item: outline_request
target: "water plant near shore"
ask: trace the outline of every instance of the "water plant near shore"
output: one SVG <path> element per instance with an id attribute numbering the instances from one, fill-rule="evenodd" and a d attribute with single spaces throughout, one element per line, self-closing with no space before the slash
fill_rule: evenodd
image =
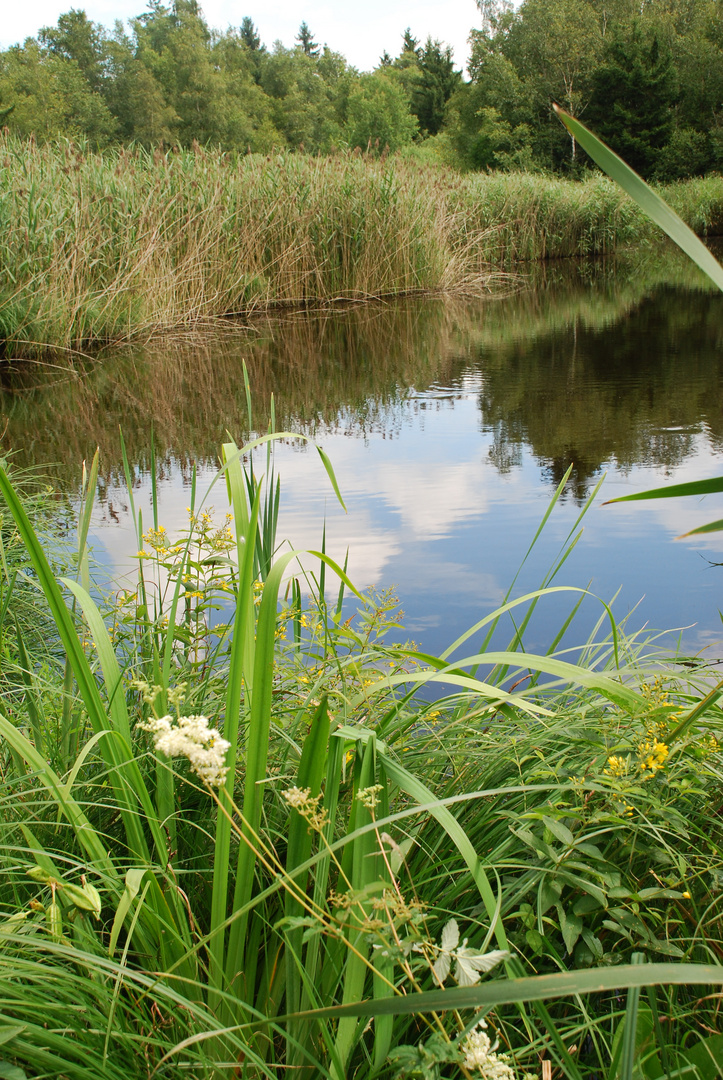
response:
<path id="1" fill-rule="evenodd" d="M 280 305 L 311 304 L 422 292 L 480 293 L 494 283 L 501 267 L 507 271 L 525 260 L 601 254 L 649 236 L 648 221 L 609 180 L 599 177 L 578 184 L 533 175 L 462 176 L 450 170 L 425 168 L 393 158 L 383 161 L 356 155 L 316 158 L 300 155 L 230 155 L 214 152 L 121 150 L 99 154 L 71 142 L 40 146 L 5 135 L 0 137 L 0 263 L 4 282 L 0 296 L 0 339 L 5 357 L 34 357 L 53 349 L 62 355 L 173 329 L 196 327 Z M 697 230 L 719 231 L 723 219 L 723 185 L 716 177 L 681 185 L 677 196 Z"/>
<path id="2" fill-rule="evenodd" d="M 35 665 L 29 665 L 27 694 L 11 713 L 3 700 L 0 967 L 5 1067 L 25 1076 L 277 1076 L 291 1068 L 308 1077 L 521 1076 L 550 1058 L 569 1077 L 592 1076 L 637 1052 L 651 1077 L 715 1048 L 718 998 L 701 999 L 689 986 L 723 983 L 718 892 L 723 873 L 715 823 L 721 802 L 722 714 L 705 668 L 662 662 L 654 641 L 627 636 L 604 605 L 597 633 L 578 654 L 531 655 L 521 647 L 530 612 L 549 595 L 570 595 L 574 608 L 582 593 L 553 583 L 567 550 L 536 592 L 509 598 L 436 659 L 388 638 L 398 620 L 392 597 L 362 597 L 324 551 L 307 554 L 285 593 L 284 575 L 296 565 L 290 551 L 270 565 L 276 484 L 265 489 L 241 464 L 267 437 L 240 448 L 226 443 L 218 483 L 227 485 L 233 519 L 215 524 L 193 485 L 187 533 L 169 538 L 158 517 L 138 526 L 138 583 L 103 610 L 76 579 L 56 581 L 12 484 L 0 473 L 1 490 L 53 618 L 73 676 L 70 709 L 49 700 L 42 747 L 31 724 L 31 704 L 44 694 Z M 216 740 L 219 768 L 198 778 L 191 771 L 197 747 Z M 619 990 L 663 983 L 634 1014 Z M 489 635 L 510 619 L 511 646 L 499 650 Z M 163 744 L 152 735 L 185 727 L 193 738 Z M 446 695 L 430 705 L 413 692 L 433 685 Z"/>

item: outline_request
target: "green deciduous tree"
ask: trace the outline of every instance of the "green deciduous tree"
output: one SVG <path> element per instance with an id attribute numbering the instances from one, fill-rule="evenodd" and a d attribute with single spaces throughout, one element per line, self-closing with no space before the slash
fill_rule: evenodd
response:
<path id="1" fill-rule="evenodd" d="M 91 89 L 76 61 L 44 50 L 34 39 L 28 39 L 23 46 L 12 47 L 0 57 L 0 98 L 8 112 L 5 119 L 11 130 L 23 135 L 34 134 L 39 140 L 58 135 L 71 137 L 86 136 L 95 146 L 103 146 L 111 139 L 117 124 L 99 93 Z"/>
<path id="2" fill-rule="evenodd" d="M 383 72 L 362 75 L 352 86 L 348 100 L 345 136 L 349 146 L 365 148 L 370 145 L 374 149 L 383 150 L 387 148 L 393 151 L 410 144 L 418 131 L 416 118 L 410 114 L 407 99 L 402 87 L 393 79 Z"/>
<path id="3" fill-rule="evenodd" d="M 45 27 L 39 31 L 38 40 L 52 54 L 75 61 L 92 90 L 100 90 L 103 83 L 107 53 L 105 33 L 102 28 L 90 21 L 84 11 L 71 8 L 69 12 L 59 15 L 56 27 Z"/>

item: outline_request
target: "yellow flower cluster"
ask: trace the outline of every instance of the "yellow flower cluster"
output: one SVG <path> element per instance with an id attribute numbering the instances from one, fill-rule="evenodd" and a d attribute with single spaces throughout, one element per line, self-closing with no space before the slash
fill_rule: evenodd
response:
<path id="1" fill-rule="evenodd" d="M 157 529 L 151 528 L 143 535 L 143 541 L 157 552 L 164 552 L 169 549 L 170 544 L 165 527 L 161 525 Z"/>
<path id="2" fill-rule="evenodd" d="M 660 741 L 655 737 L 651 740 L 647 740 L 639 745 L 640 765 L 641 772 L 649 771 L 654 774 L 663 768 L 669 755 L 669 749 L 666 743 Z"/>
<path id="3" fill-rule="evenodd" d="M 627 772 L 627 759 L 617 755 L 611 755 L 607 761 L 607 766 L 604 770 L 604 773 L 613 777 L 623 777 Z"/>

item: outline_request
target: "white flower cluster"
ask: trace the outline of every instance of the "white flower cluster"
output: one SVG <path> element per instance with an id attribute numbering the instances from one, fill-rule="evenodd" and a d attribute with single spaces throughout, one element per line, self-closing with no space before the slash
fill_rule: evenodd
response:
<path id="1" fill-rule="evenodd" d="M 169 757 L 183 757 L 188 760 L 194 773 L 209 787 L 219 788 L 224 782 L 228 769 L 225 763 L 226 753 L 230 746 L 229 742 L 221 736 L 217 728 L 209 728 L 208 718 L 202 715 L 180 716 L 176 721 L 169 715 L 158 718 L 151 718 L 145 723 L 140 723 L 137 727 L 152 732 L 155 750 Z"/>
<path id="2" fill-rule="evenodd" d="M 485 1080 L 515 1080 L 515 1074 L 507 1055 L 497 1053 L 498 1041 L 492 1042 L 485 1030 L 486 1024 L 483 1019 L 468 1035 L 462 1047 L 465 1056 L 464 1065 L 469 1070 L 477 1069 Z"/>

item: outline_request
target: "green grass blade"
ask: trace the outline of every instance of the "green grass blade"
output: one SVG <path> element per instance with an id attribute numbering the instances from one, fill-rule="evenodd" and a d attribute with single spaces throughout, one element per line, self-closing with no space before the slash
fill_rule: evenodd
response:
<path id="1" fill-rule="evenodd" d="M 691 481 L 679 484 L 665 486 L 614 498 L 602 504 L 607 505 L 621 502 L 640 501 L 681 496 L 698 496 L 723 492 L 723 477 L 717 477 L 698 481 Z"/>
<path id="2" fill-rule="evenodd" d="M 29 658 L 25 646 L 18 619 L 13 617 L 16 634 L 16 638 L 21 669 L 21 677 L 23 682 L 25 703 L 33 734 L 35 745 L 40 754 L 45 754 L 43 730 L 44 717 L 41 713 L 41 708 L 35 696 Z"/>
<path id="3" fill-rule="evenodd" d="M 113 756 L 113 765 L 120 771 L 141 805 L 156 846 L 158 858 L 162 865 L 167 865 L 169 858 L 168 846 L 165 835 L 131 748 L 131 731 L 120 669 L 113 646 L 99 610 L 90 596 L 79 584 L 69 579 L 61 579 L 79 602 L 96 647 L 108 695 L 111 729 L 121 737 L 116 742 L 118 748 Z M 129 843 L 138 858 L 148 858 L 147 849 L 138 828 L 134 826 L 128 838 Z"/>
<path id="4" fill-rule="evenodd" d="M 628 989 L 622 1046 L 622 1056 L 620 1074 L 620 1080 L 633 1080 L 638 1022 L 638 1016 L 641 987 L 635 986 Z M 633 953 L 631 958 L 633 964 L 641 964 L 645 960 L 641 953 Z"/>
<path id="5" fill-rule="evenodd" d="M 347 509 L 342 496 L 340 490 L 333 467 L 329 458 L 320 446 L 317 446 L 317 450 L 341 507 L 347 512 Z"/>
<path id="6" fill-rule="evenodd" d="M 79 568 L 78 573 L 79 579 L 85 588 L 89 590 L 90 586 L 89 564 L 87 546 L 87 540 L 95 497 L 99 465 L 99 449 L 96 449 L 91 465 L 90 473 L 86 475 L 84 466 L 84 479 L 82 495 L 81 511 L 79 516 L 78 543 Z"/>
<path id="7" fill-rule="evenodd" d="M 491 700 L 508 702 L 526 710 L 545 714 L 547 710 L 533 702 L 525 701 L 524 690 L 509 694 L 498 686 L 477 679 L 464 673 L 462 669 L 468 666 L 491 665 L 514 667 L 518 671 L 532 671 L 554 676 L 572 685 L 582 686 L 592 690 L 623 708 L 641 709 L 641 696 L 617 680 L 593 670 L 548 656 L 510 652 L 488 652 L 461 659 L 452 664 L 445 664 L 436 658 L 411 650 L 400 650 L 401 654 L 429 664 L 431 668 L 385 676 L 364 689 L 366 694 L 399 685 L 430 682 L 445 682 L 465 688 Z"/>
<path id="8" fill-rule="evenodd" d="M 350 949 L 347 954 L 344 967 L 342 1004 L 348 1004 L 358 999 L 363 992 L 368 970 L 366 959 L 369 947 L 367 934 L 354 926 L 348 930 Z M 374 785 L 376 776 L 376 741 L 374 733 L 370 732 L 365 744 L 360 767 L 355 777 L 348 831 L 353 832 L 371 824 L 371 814 L 365 805 L 356 798 L 358 792 Z M 355 839 L 345 850 L 345 861 L 351 860 L 351 884 L 355 893 L 359 893 L 376 878 L 376 835 L 371 829 Z M 335 1047 L 336 1060 L 332 1069 L 332 1075 L 338 1080 L 345 1080 L 347 1063 L 360 1029 L 359 1021 L 354 1016 L 344 1016 L 339 1022 Z"/>
<path id="9" fill-rule="evenodd" d="M 255 858 L 249 845 L 252 835 L 258 831 L 263 795 L 263 782 L 266 772 L 273 687 L 278 596 L 283 576 L 288 566 L 298 553 L 293 551 L 279 558 L 272 568 L 265 584 L 258 616 L 254 654 L 253 686 L 246 743 L 246 766 L 242 812 L 243 820 L 232 911 L 237 911 L 245 905 L 253 890 Z M 245 936 L 248 919 L 246 914 L 232 923 L 226 960 L 227 981 L 232 984 L 244 969 Z"/>
<path id="10" fill-rule="evenodd" d="M 62 578 L 61 582 L 66 586 L 79 603 L 95 644 L 102 670 L 109 703 L 109 710 L 113 728 L 130 744 L 131 740 L 130 724 L 123 687 L 123 682 L 115 651 L 101 614 L 92 598 L 82 585 L 68 578 Z"/>
<path id="11" fill-rule="evenodd" d="M 712 522 L 689 531 L 680 535 L 677 539 L 682 539 L 691 536 L 699 535 L 721 531 L 723 531 L 723 519 L 719 519 L 719 520 Z"/>
<path id="12" fill-rule="evenodd" d="M 256 495 L 249 519 L 247 515 L 240 464 L 236 458 L 237 475 L 229 471 L 229 482 L 233 476 L 234 498 L 243 500 L 243 510 L 238 528 L 239 573 L 225 708 L 224 735 L 231 744 L 227 756 L 228 770 L 225 783 L 218 796 L 227 813 L 219 812 L 217 816 L 214 852 L 214 871 L 211 910 L 211 937 L 210 942 L 211 984 L 218 989 L 223 983 L 223 961 L 225 953 L 225 932 L 222 928 L 226 921 L 231 831 L 231 822 L 228 816 L 233 810 L 233 797 L 239 744 L 241 704 L 245 673 L 249 692 L 248 667 L 253 658 L 253 636 L 255 613 L 253 598 L 254 545 L 252 540 L 256 532 L 260 498 L 260 491 Z M 246 522 L 246 535 L 241 532 L 243 520 Z"/>
<path id="13" fill-rule="evenodd" d="M 304 742 L 295 785 L 302 790 L 308 788 L 313 796 L 319 795 L 326 772 L 330 726 L 326 695 L 312 715 L 309 730 Z M 301 981 L 298 965 L 301 961 L 303 944 L 303 928 L 296 928 L 287 931 L 286 962 L 286 993 L 287 1011 L 297 1011 L 301 1006 Z M 291 809 L 289 821 L 286 869 L 290 874 L 310 857 L 312 845 L 312 836 L 305 818 L 297 810 Z M 286 892 L 284 915 L 288 918 L 300 915 L 302 911 L 301 902 L 290 892 Z M 287 1051 L 289 1062 L 293 1064 L 296 1060 L 296 1050 L 292 1043 L 299 1038 L 299 1033 L 290 1027 Z M 296 886 L 300 893 L 305 894 L 307 890 L 308 871 L 296 878 Z"/>
<path id="14" fill-rule="evenodd" d="M 620 185 L 652 220 L 674 241 L 719 288 L 723 291 L 723 268 L 701 241 L 670 207 L 646 184 L 644 180 L 617 155 L 582 124 L 555 104 L 555 111 L 563 124 L 601 169 Z"/>
<path id="15" fill-rule="evenodd" d="M 334 1017 L 385 1015 L 410 1015 L 459 1009 L 491 1009 L 504 1005 L 556 999 L 580 995 L 614 993 L 624 989 L 657 985 L 723 986 L 723 965 L 655 963 L 622 965 L 608 968 L 569 971 L 556 974 L 489 981 L 472 987 L 457 987 L 397 996 L 389 999 L 360 1001 L 349 1005 L 335 1006 L 279 1018 L 283 1020 L 302 1018 L 319 1019 Z"/>
<path id="16" fill-rule="evenodd" d="M 358 599 L 363 600 L 363 596 L 356 587 L 343 569 L 338 565 L 339 564 L 324 552 L 311 549 L 307 553 L 317 558 L 324 564 L 330 567 L 337 575 L 346 588 L 350 590 Z"/>
<path id="17" fill-rule="evenodd" d="M 506 934 L 501 920 L 497 916 L 497 902 L 481 860 L 463 827 L 446 807 L 438 804 L 433 792 L 416 777 L 388 755 L 382 755 L 386 772 L 388 777 L 420 805 L 429 805 L 429 814 L 438 821 L 463 858 L 482 898 L 490 924 L 494 926 L 495 938 L 499 948 L 504 950 L 508 949 Z"/>

